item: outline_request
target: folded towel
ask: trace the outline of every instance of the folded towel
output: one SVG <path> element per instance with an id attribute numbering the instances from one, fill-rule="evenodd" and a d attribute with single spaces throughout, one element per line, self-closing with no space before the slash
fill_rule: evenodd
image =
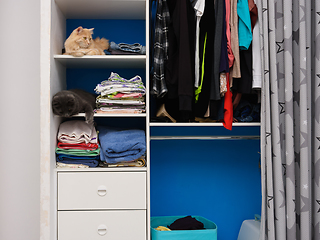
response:
<path id="1" fill-rule="evenodd" d="M 144 154 L 146 150 L 146 146 L 145 133 L 143 130 L 134 129 L 130 130 L 121 130 L 104 126 L 98 126 L 99 135 L 99 139 L 101 151 L 100 152 L 100 159 L 109 163 L 115 163 L 123 161 L 132 161 L 139 158 Z"/>
<path id="2" fill-rule="evenodd" d="M 70 143 L 66 143 L 58 142 L 57 145 L 58 148 L 63 149 L 74 149 L 91 150 L 95 150 L 99 148 L 99 146 L 98 144 L 88 143 L 89 144 L 83 143 L 73 143 L 75 144 Z"/>
<path id="3" fill-rule="evenodd" d="M 57 137 L 59 142 L 70 143 L 83 143 L 81 142 L 90 143 L 97 143 L 97 134 L 95 128 L 93 124 L 88 124 L 84 121 L 78 120 L 70 120 L 72 121 L 67 121 L 60 124 Z"/>
<path id="4" fill-rule="evenodd" d="M 81 164 L 86 165 L 90 167 L 97 167 L 99 164 L 99 156 L 90 157 L 84 156 L 76 156 L 60 154 L 57 154 L 56 158 L 57 162 L 59 162 L 67 164 Z"/>
<path id="5" fill-rule="evenodd" d="M 56 153 L 59 154 L 69 155 L 80 156 L 95 156 L 99 155 L 100 151 L 100 149 L 99 148 L 94 150 L 90 150 L 74 149 L 62 149 L 57 147 L 56 149 Z"/>
<path id="6" fill-rule="evenodd" d="M 67 164 L 59 162 L 56 163 L 57 168 L 88 168 L 89 166 L 81 164 Z"/>
<path id="7" fill-rule="evenodd" d="M 115 163 L 108 163 L 104 161 L 102 161 L 99 163 L 99 167 L 142 167 L 146 166 L 145 158 L 143 157 L 139 157 L 141 158 L 131 161 L 127 161 Z"/>

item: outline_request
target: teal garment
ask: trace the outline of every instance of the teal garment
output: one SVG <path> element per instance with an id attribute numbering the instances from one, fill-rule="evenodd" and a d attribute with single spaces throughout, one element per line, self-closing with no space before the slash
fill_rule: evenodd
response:
<path id="1" fill-rule="evenodd" d="M 90 150 L 74 149 L 66 149 L 56 148 L 56 153 L 59 154 L 71 155 L 78 156 L 96 156 L 100 154 L 100 148 L 99 148 L 95 150 Z"/>
<path id="2" fill-rule="evenodd" d="M 252 41 L 252 37 L 251 24 L 250 12 L 248 2 L 248 0 L 238 0 L 237 7 L 237 11 L 239 18 L 238 25 L 239 45 L 240 50 L 248 50 L 249 47 Z"/>

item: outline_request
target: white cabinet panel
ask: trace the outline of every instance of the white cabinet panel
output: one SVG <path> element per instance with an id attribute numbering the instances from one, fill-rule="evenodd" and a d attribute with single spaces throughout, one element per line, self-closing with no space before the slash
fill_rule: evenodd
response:
<path id="1" fill-rule="evenodd" d="M 146 172 L 66 172 L 58 173 L 58 210 L 67 210 L 112 209 L 146 209 Z"/>
<path id="2" fill-rule="evenodd" d="M 137 240 L 146 240 L 146 210 L 132 210 L 128 211 L 58 211 L 58 240 L 124 240 L 128 239 Z"/>

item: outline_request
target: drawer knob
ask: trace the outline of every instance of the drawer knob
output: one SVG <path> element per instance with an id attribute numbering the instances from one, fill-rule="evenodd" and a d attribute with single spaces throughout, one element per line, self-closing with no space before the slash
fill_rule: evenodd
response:
<path id="1" fill-rule="evenodd" d="M 97 192 L 99 196 L 105 196 L 107 194 L 107 190 L 106 186 L 101 185 L 101 186 L 98 187 Z"/>
<path id="2" fill-rule="evenodd" d="M 107 233 L 107 229 L 106 225 L 102 224 L 100 225 L 99 225 L 97 230 L 98 234 L 102 236 L 106 234 Z"/>

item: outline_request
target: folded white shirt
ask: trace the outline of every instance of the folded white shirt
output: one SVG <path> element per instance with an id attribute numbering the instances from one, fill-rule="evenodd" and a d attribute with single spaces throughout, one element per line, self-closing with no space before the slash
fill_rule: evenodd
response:
<path id="1" fill-rule="evenodd" d="M 90 143 L 98 143 L 97 137 L 97 133 L 93 124 L 88 124 L 84 121 L 78 120 L 69 120 L 71 121 L 67 121 L 60 124 L 57 137 L 58 141 L 66 143 L 83 143 L 81 142 Z"/>

